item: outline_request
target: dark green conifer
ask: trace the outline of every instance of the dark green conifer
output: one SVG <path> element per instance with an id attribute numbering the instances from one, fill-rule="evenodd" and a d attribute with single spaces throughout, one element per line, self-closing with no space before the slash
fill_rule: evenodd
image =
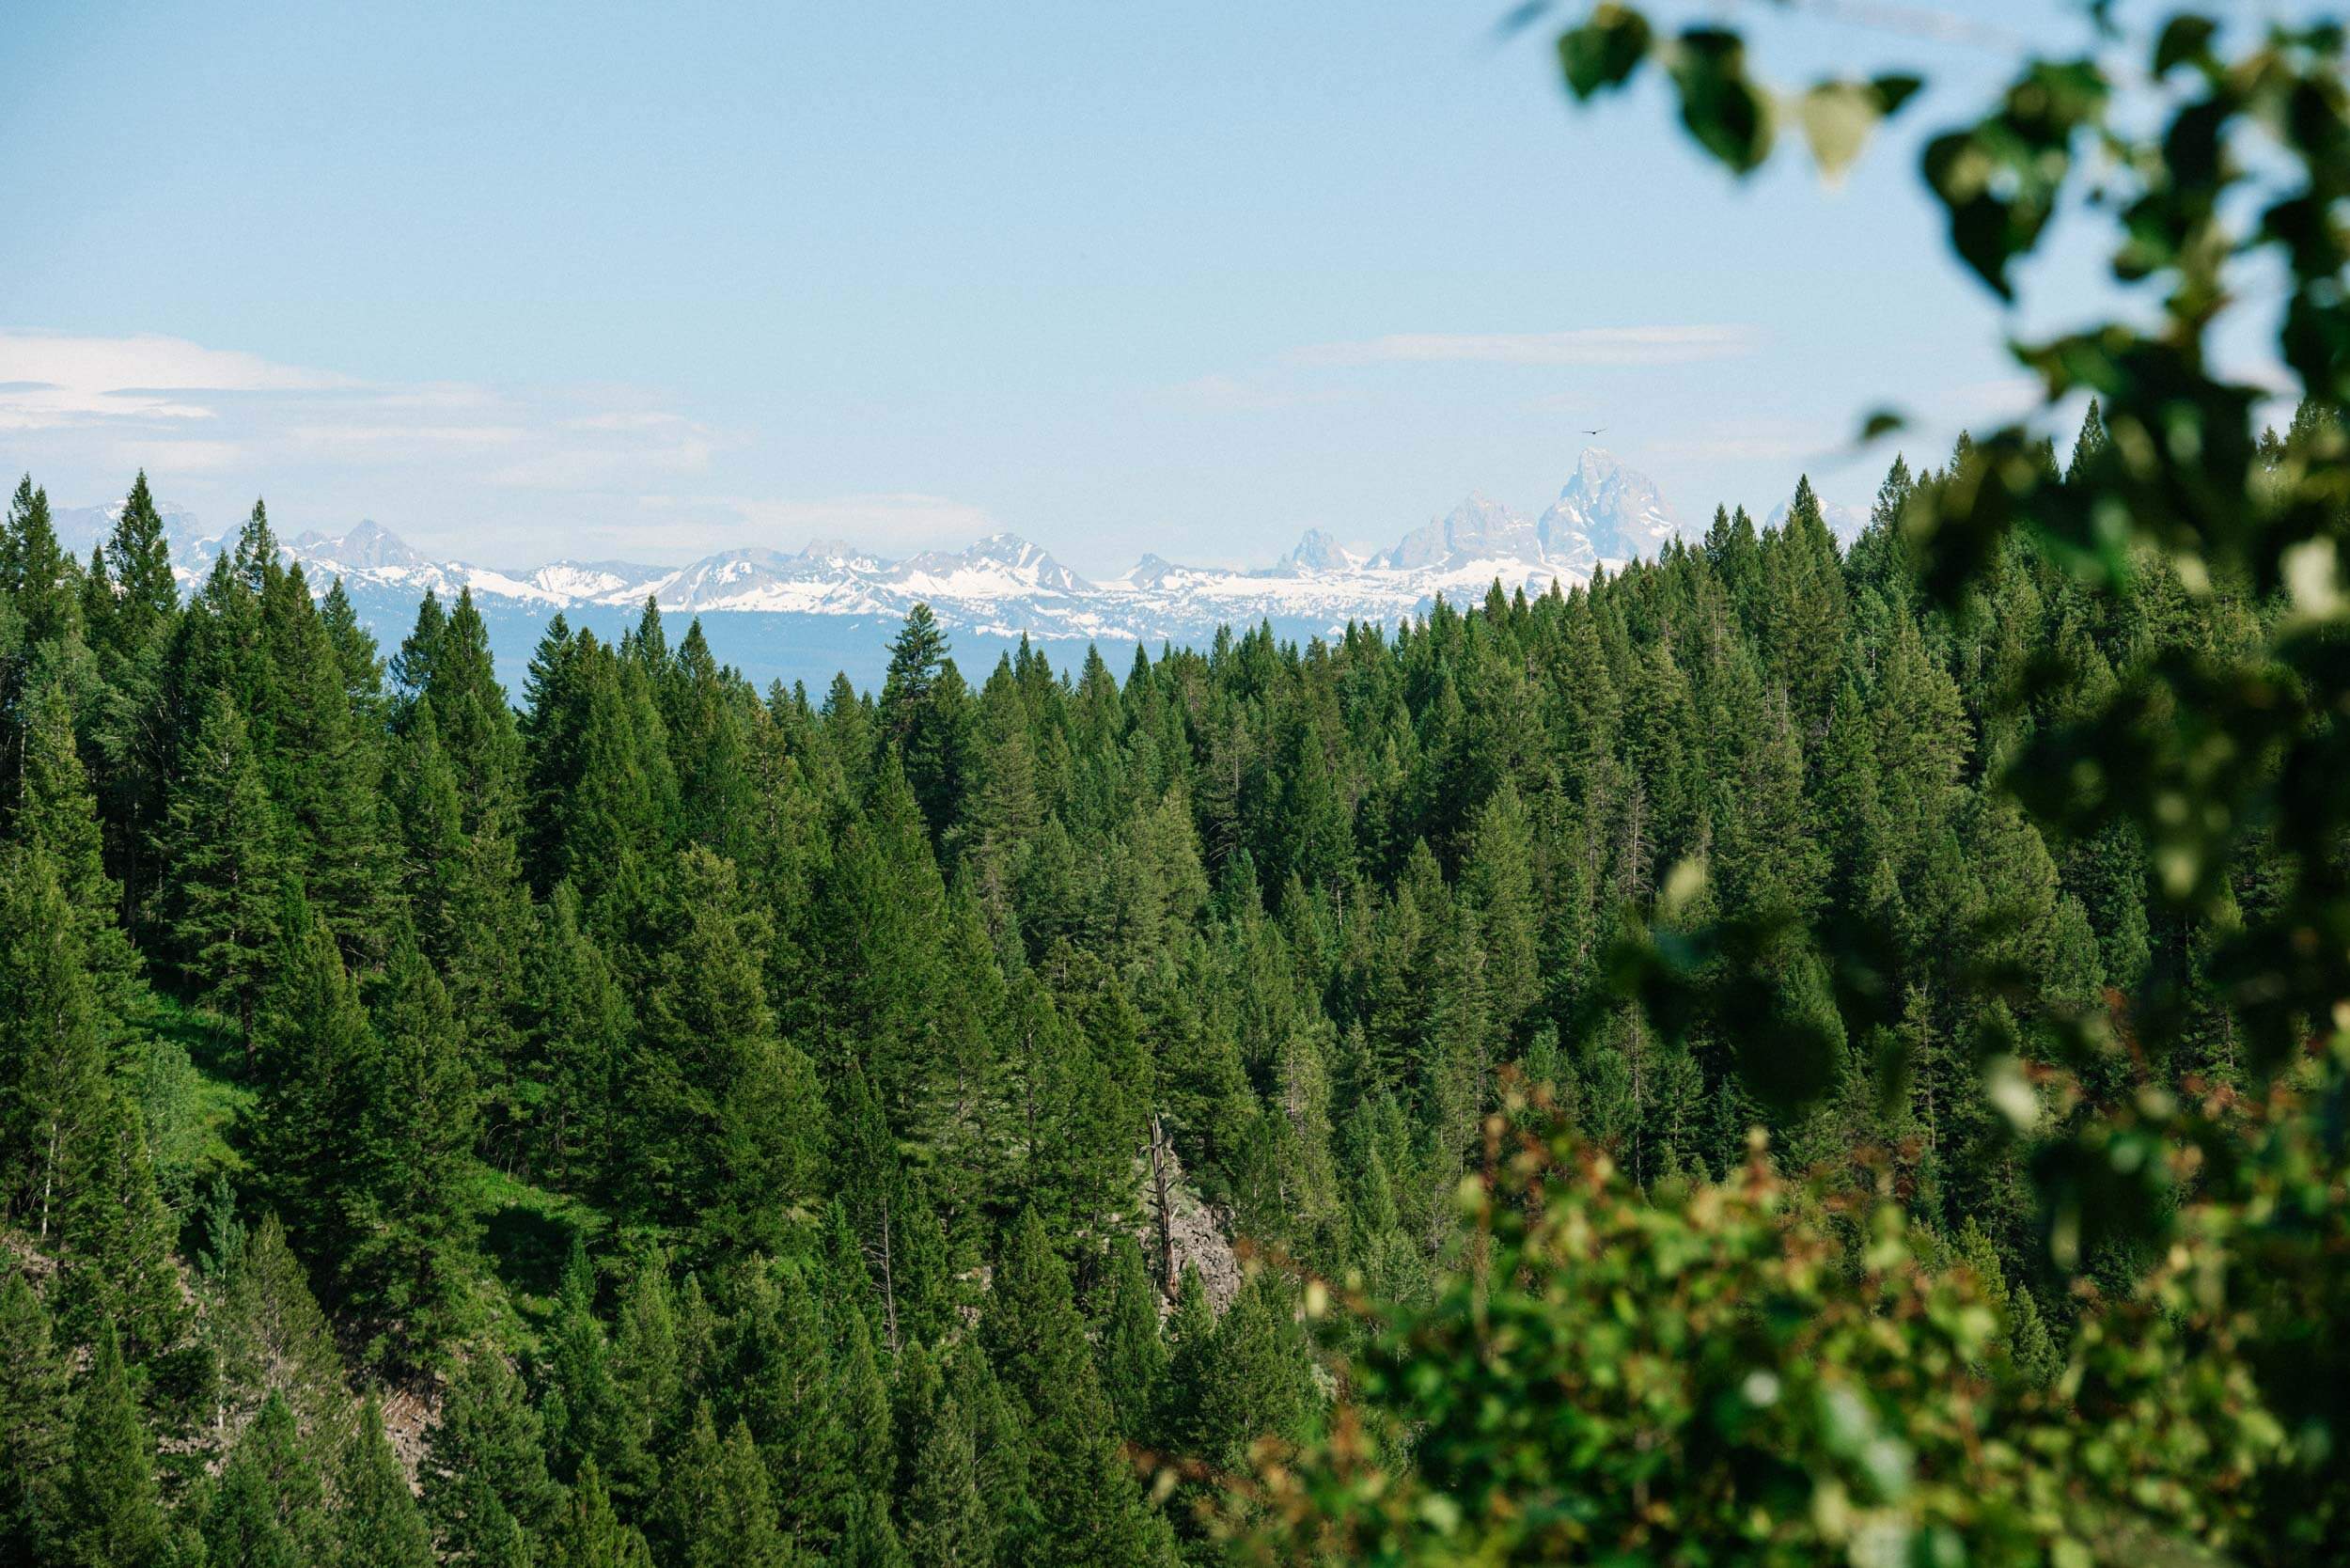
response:
<path id="1" fill-rule="evenodd" d="M 641 1052 L 632 1070 L 631 1118 L 626 1131 L 632 1196 L 650 1219 L 696 1235 L 704 1247 L 779 1252 L 788 1237 L 791 1208 L 813 1192 L 821 1157 L 821 1097 L 808 1058 L 779 1038 L 763 990 L 762 962 L 772 928 L 764 914 L 744 897 L 733 866 L 696 847 L 678 855 L 646 934 L 650 947 L 641 955 Z"/>
<path id="2" fill-rule="evenodd" d="M 1119 1450 L 1113 1414 L 1104 1397 L 1064 1268 L 1034 1213 L 1025 1213 L 1009 1230 L 981 1327 L 982 1341 L 1010 1395 L 1026 1410 L 1029 1423 L 1028 1453 L 1040 1528 L 1035 1561 L 1058 1564 L 1167 1561 L 1172 1549 L 1164 1522 L 1146 1506 L 1133 1471 Z"/>
<path id="3" fill-rule="evenodd" d="M 717 1436 L 707 1402 L 701 1405 L 684 1448 L 671 1465 L 665 1483 L 664 1506 L 673 1544 L 672 1560 L 682 1568 L 785 1568 L 791 1560 L 791 1541 L 777 1522 L 767 1473 L 746 1425 L 738 1420 L 723 1442 Z"/>
<path id="4" fill-rule="evenodd" d="M 202 1528 L 209 1565 L 231 1565 L 235 1568 L 295 1568 L 336 1560 L 339 1544 L 327 1514 L 324 1483 L 289 1404 L 273 1394 L 240 1435 L 212 1494 Z"/>
<path id="5" fill-rule="evenodd" d="M 62 1496 L 73 1437 L 66 1359 L 53 1341 L 51 1315 L 21 1270 L 11 1267 L 0 1288 L 0 1559 L 27 1564 L 49 1560 L 60 1546 Z"/>
<path id="6" fill-rule="evenodd" d="M 334 1521 L 339 1568 L 431 1568 L 433 1561 L 429 1532 L 387 1436 L 379 1402 L 371 1391 L 363 1403 L 356 1426 L 344 1445 L 335 1471 Z"/>
<path id="7" fill-rule="evenodd" d="M 583 1463 L 558 1527 L 554 1533 L 548 1560 L 556 1568 L 650 1568 L 650 1551 L 642 1533 L 633 1525 L 620 1521 L 602 1475 L 591 1457 Z"/>
<path id="8" fill-rule="evenodd" d="M 1095 1340 L 1095 1352 L 1104 1392 L 1114 1411 L 1120 1435 L 1129 1441 L 1144 1441 L 1159 1404 L 1166 1370 L 1166 1350 L 1160 1336 L 1160 1293 L 1149 1275 L 1140 1247 L 1132 1235 L 1121 1234 L 1113 1241 L 1106 1300 Z"/>
<path id="9" fill-rule="evenodd" d="M 132 1391 L 115 1326 L 109 1322 L 100 1325 L 90 1361 L 76 1392 L 70 1463 L 62 1486 L 57 1560 L 69 1568 L 149 1568 L 163 1562 L 169 1536 L 155 1477 L 155 1446 Z"/>
<path id="10" fill-rule="evenodd" d="M 224 688 L 209 692 L 170 797 L 164 843 L 171 888 L 170 929 L 183 973 L 193 989 L 233 1020 L 249 1042 L 267 975 L 267 955 L 273 942 L 285 861 L 282 823 L 267 792 L 243 717 Z"/>
<path id="11" fill-rule="evenodd" d="M 374 1047 L 358 1070 L 356 1123 L 342 1134 L 351 1151 L 341 1197 L 352 1240 L 338 1269 L 346 1303 L 376 1329 L 375 1348 L 402 1364 L 431 1364 L 442 1346 L 468 1324 L 478 1228 L 470 1194 L 475 1128 L 474 1089 L 463 1046 L 445 989 L 413 939 L 403 934 L 394 949 L 374 1013 Z"/>
<path id="12" fill-rule="evenodd" d="M 561 1509 L 562 1490 L 547 1473 L 541 1425 L 519 1376 L 498 1355 L 485 1350 L 467 1358 L 452 1375 L 444 1397 L 443 1415 L 421 1471 L 423 1508 L 445 1560 L 495 1562 L 520 1547 L 526 1564 L 536 1544 L 554 1529 Z"/>

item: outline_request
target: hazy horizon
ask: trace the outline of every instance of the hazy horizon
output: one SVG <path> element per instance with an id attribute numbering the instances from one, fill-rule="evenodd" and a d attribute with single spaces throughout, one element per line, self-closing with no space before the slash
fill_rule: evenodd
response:
<path id="1" fill-rule="evenodd" d="M 566 557 L 679 563 L 718 549 L 835 537 L 894 557 L 1014 531 L 1089 578 L 1115 575 L 1146 552 L 1223 566 L 1264 565 L 1310 527 L 1372 549 L 1475 490 L 1539 510 L 1588 440 L 1649 476 L 1692 526 L 1723 502 L 1765 514 L 1806 471 L 1828 502 L 1865 507 L 1891 450 L 1849 451 L 1859 416 L 1901 392 L 1912 461 L 1938 459 L 1957 429 L 2022 411 L 2030 392 L 1998 346 L 2005 321 L 1957 272 L 1914 177 L 1915 146 L 2003 69 L 2009 36 L 2077 39 L 2080 22 L 2011 3 L 1935 33 L 1768 13 L 1754 19 L 1765 69 L 1790 82 L 1820 68 L 1930 67 L 1935 88 L 1837 190 L 1789 165 L 1741 187 L 1649 130 L 1644 115 L 1579 115 L 1566 103 L 1544 34 L 1500 39 L 1497 8 L 1418 4 L 1376 15 L 1219 7 L 1190 26 L 1085 5 L 776 20 L 712 7 L 647 30 L 617 13 L 446 8 L 437 20 L 167 5 L 127 17 L 34 4 L 11 38 L 0 190 L 0 469 L 33 475 L 61 507 L 116 502 L 142 466 L 159 494 L 222 526 L 264 496 L 285 535 L 375 521 L 431 554 L 508 564 Z"/>

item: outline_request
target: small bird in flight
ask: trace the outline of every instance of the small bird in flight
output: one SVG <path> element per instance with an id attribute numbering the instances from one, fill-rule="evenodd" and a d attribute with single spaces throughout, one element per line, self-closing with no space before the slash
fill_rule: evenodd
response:
<path id="1" fill-rule="evenodd" d="M 1584 433 L 1588 435 L 1596 435 L 1605 432 L 1607 428 L 1603 427 L 1595 430 L 1585 430 Z"/>

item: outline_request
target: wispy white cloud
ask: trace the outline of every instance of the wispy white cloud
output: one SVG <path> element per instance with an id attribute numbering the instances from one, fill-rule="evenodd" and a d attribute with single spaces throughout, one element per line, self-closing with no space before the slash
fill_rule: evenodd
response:
<path id="1" fill-rule="evenodd" d="M 1292 352 L 1287 361 L 1300 366 L 1357 367 L 1386 364 L 1477 363 L 1541 367 L 1623 367 L 1680 365 L 1744 356 L 1757 351 L 1762 336 L 1755 328 L 1736 325 L 1687 324 L 1584 328 L 1535 333 L 1475 334 L 1410 333 L 1310 346 Z"/>
<path id="2" fill-rule="evenodd" d="M 706 472 L 720 446 L 713 432 L 689 420 L 667 416 L 650 422 L 616 416 L 622 422 L 584 424 L 567 420 L 543 448 L 485 474 L 486 482 L 505 487 L 556 491 L 600 491 L 629 488 L 650 477 Z"/>
<path id="3" fill-rule="evenodd" d="M 635 489 L 649 477 L 704 472 L 722 444 L 715 432 L 680 414 L 649 406 L 643 392 L 622 387 L 514 390 L 462 382 L 373 382 L 161 335 L 98 337 L 0 328 L 0 431 L 22 431 L 58 452 L 79 440 L 109 459 L 176 474 L 218 475 L 243 469 L 258 484 L 309 465 L 378 469 L 429 461 L 452 477 L 502 487 L 565 493 Z"/>
<path id="4" fill-rule="evenodd" d="M 159 422 L 216 418 L 218 395 L 324 391 L 355 384 L 346 378 L 275 363 L 249 353 L 211 349 L 182 338 L 150 335 L 108 337 L 0 328 L 0 428 L 33 431 L 130 419 Z"/>

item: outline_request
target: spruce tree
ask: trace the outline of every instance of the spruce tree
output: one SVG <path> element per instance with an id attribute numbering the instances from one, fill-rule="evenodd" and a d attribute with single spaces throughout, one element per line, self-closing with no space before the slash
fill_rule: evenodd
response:
<path id="1" fill-rule="evenodd" d="M 939 934 L 948 927 L 946 894 L 914 794 L 895 758 L 884 754 L 866 813 L 851 821 L 834 855 L 822 895 L 836 912 L 818 974 L 824 1032 L 822 1058 L 829 1070 L 859 1058 L 894 1127 L 911 1121 L 923 1087 L 919 1066 L 935 1045 L 932 1024 L 955 998 Z"/>
<path id="2" fill-rule="evenodd" d="M 202 1529 L 209 1564 L 232 1565 L 236 1568 L 289 1568 L 333 1560 L 338 1545 L 326 1513 L 324 1484 L 289 1405 L 273 1394 L 239 1438 L 212 1493 Z"/>
<path id="3" fill-rule="evenodd" d="M 207 697 L 170 798 L 164 839 L 170 890 L 169 923 L 182 971 L 192 989 L 231 1018 L 250 1043 L 266 972 L 285 866 L 281 823 L 267 792 L 244 719 L 225 689 L 215 688 Z"/>
<path id="4" fill-rule="evenodd" d="M 747 1282 L 732 1328 L 728 1372 L 728 1403 L 754 1437 L 766 1466 L 772 1500 L 788 1530 L 811 1546 L 837 1540 L 850 1493 L 859 1488 L 853 1455 L 859 1451 L 822 1304 L 800 1269 L 777 1266 L 759 1270 Z"/>
<path id="5" fill-rule="evenodd" d="M 631 1196 L 648 1218 L 695 1235 L 705 1248 L 781 1251 L 791 1205 L 811 1193 L 819 1165 L 821 1097 L 807 1057 L 778 1038 L 763 990 L 762 961 L 772 926 L 744 897 L 732 866 L 697 847 L 678 856 L 646 933 L 641 957 L 641 1051 L 632 1070 L 631 1117 L 624 1136 L 629 1153 Z"/>
<path id="6" fill-rule="evenodd" d="M 110 651 L 126 659 L 157 642 L 178 610 L 179 599 L 164 525 L 143 470 L 137 476 L 104 545 L 105 573 L 113 590 L 105 625 Z"/>
<path id="7" fill-rule="evenodd" d="M 335 1562 L 344 1568 L 431 1568 L 433 1561 L 429 1532 L 387 1436 L 379 1402 L 371 1390 L 364 1402 L 355 1429 L 344 1444 L 336 1470 L 334 1523 L 337 1547 Z"/>
<path id="8" fill-rule="evenodd" d="M 1119 1432 L 1128 1442 L 1145 1440 L 1161 1397 L 1161 1386 L 1166 1374 L 1166 1349 L 1160 1336 L 1160 1293 L 1150 1278 L 1138 1245 L 1131 1234 L 1120 1234 L 1113 1240 L 1107 1298 L 1094 1343 L 1103 1390 L 1114 1412 Z"/>
<path id="9" fill-rule="evenodd" d="M 420 695 L 431 701 L 456 772 L 465 833 L 478 835 L 490 819 L 510 827 L 516 818 L 522 780 L 522 747 L 514 715 L 494 673 L 486 627 L 468 588 L 462 588 L 444 624 L 431 633 L 431 650 Z"/>
<path id="10" fill-rule="evenodd" d="M 319 606 L 320 618 L 334 653 L 353 718 L 363 735 L 370 736 L 388 715 L 384 683 L 385 668 L 375 636 L 361 620 L 338 574 Z"/>
<path id="11" fill-rule="evenodd" d="M 857 1252 L 857 1263 L 871 1279 L 883 1346 L 894 1355 L 911 1336 L 928 1336 L 937 1328 L 946 1293 L 941 1240 L 918 1177 L 906 1170 L 885 1114 L 861 1066 L 853 1063 L 839 1081 L 832 1144 L 833 1182 Z"/>
<path id="12" fill-rule="evenodd" d="M 1305 1344 L 1291 1302 L 1284 1298 L 1277 1276 L 1262 1272 L 1244 1287 L 1214 1327 L 1202 1381 L 1192 1395 L 1198 1456 L 1227 1471 L 1245 1468 L 1252 1443 L 1264 1436 L 1293 1443 L 1302 1438 L 1310 1406 L 1312 1388 Z"/>
<path id="13" fill-rule="evenodd" d="M 1464 875 L 1465 899 L 1477 914 L 1484 953 L 1484 984 L 1495 1028 L 1504 1038 L 1514 1039 L 1540 994 L 1540 978 L 1537 959 L 1539 910 L 1534 889 L 1536 868 L 1531 823 L 1514 786 L 1505 781 L 1479 814 Z"/>
<path id="14" fill-rule="evenodd" d="M 345 1192 L 358 1157 L 352 1135 L 358 1125 L 376 1049 L 372 1028 L 332 933 L 320 921 L 297 887 L 289 887 L 278 910 L 269 989 L 261 1011 L 255 1056 L 260 1087 L 251 1137 L 258 1174 L 296 1248 L 330 1274 L 357 1240 Z"/>
<path id="15" fill-rule="evenodd" d="M 1202 1447 L 1200 1400 L 1212 1372 L 1216 1316 L 1197 1266 L 1185 1263 L 1177 1282 L 1173 1309 L 1166 1325 L 1167 1372 L 1160 1384 L 1160 1400 L 1152 1420 L 1156 1442 L 1177 1453 L 1195 1453 Z"/>
<path id="16" fill-rule="evenodd" d="M 94 996 L 55 859 L 42 849 L 0 848 L 0 1108 L 8 1136 L 0 1141 L 0 1175 L 5 1175 L 6 1212 L 45 1242 L 62 1223 L 75 1145 L 99 1120 L 111 1089 Z"/>
<path id="17" fill-rule="evenodd" d="M 20 783 L 13 834 L 19 842 L 45 853 L 52 858 L 91 979 L 110 1055 L 118 1064 L 128 1056 L 135 1022 L 148 1006 L 138 953 L 118 922 L 120 890 L 105 870 L 95 798 L 78 746 L 71 700 L 62 682 L 50 682 L 28 696 L 20 765 Z"/>
<path id="18" fill-rule="evenodd" d="M 576 1235 L 560 1281 L 554 1321 L 549 1328 L 541 1407 L 546 1416 L 546 1446 L 551 1466 L 559 1481 L 573 1478 L 587 1463 L 598 1463 L 604 1474 L 639 1474 L 650 1461 L 637 1448 L 638 1433 L 623 1391 L 613 1373 L 609 1341 L 595 1310 L 595 1278 L 583 1240 Z"/>
<path id="19" fill-rule="evenodd" d="M 699 843 L 732 860 L 746 859 L 760 813 L 759 780 L 755 771 L 753 725 L 760 711 L 749 687 L 730 669 L 720 668 L 697 619 L 675 655 L 664 717 L 677 790 L 680 837 L 685 841 Z"/>
<path id="20" fill-rule="evenodd" d="M 660 774 L 666 767 L 657 715 L 641 704 L 620 663 L 608 649 L 593 644 L 583 635 L 579 674 L 572 781 L 562 791 L 555 826 L 544 830 L 555 855 L 540 874 L 549 881 L 569 878 L 588 904 L 596 904 L 630 866 L 652 859 L 666 842 Z"/>
<path id="21" fill-rule="evenodd" d="M 837 1324 L 832 1349 L 836 1397 L 842 1425 L 844 1463 L 854 1495 L 885 1500 L 894 1454 L 889 1398 L 864 1314 L 837 1304 L 834 1312 Z"/>
<path id="22" fill-rule="evenodd" d="M 1067 1274 L 1034 1214 L 1026 1212 L 1008 1232 L 981 1329 L 983 1343 L 1009 1392 L 1026 1412 L 1029 1422 L 1028 1453 L 1042 1533 L 1035 1560 L 1050 1564 L 1141 1563 L 1166 1561 L 1172 1551 L 1164 1522 L 1147 1507 L 1132 1470 L 1119 1450 L 1114 1416 L 1103 1396 L 1085 1332 L 1072 1297 Z"/>
<path id="23" fill-rule="evenodd" d="M 462 800 L 461 771 L 443 739 L 436 704 L 428 696 L 410 709 L 394 787 L 406 846 L 407 875 L 419 944 L 442 978 L 466 1039 L 468 1061 L 486 1104 L 502 1121 L 521 1120 L 528 1090 L 516 1079 L 524 955 L 531 915 L 504 806 L 493 807 L 469 826 Z"/>
<path id="24" fill-rule="evenodd" d="M 170 1253 L 173 1231 L 156 1189 L 142 1117 L 114 1077 L 74 913 L 58 883 L 56 862 L 44 850 L 0 848 L 0 1119 L 7 1135 L 0 1156 L 0 1200 L 38 1242 L 60 1254 L 56 1310 L 71 1338 L 93 1336 L 102 1320 L 114 1325 L 142 1356 L 176 1341 L 184 1315 Z"/>
<path id="25" fill-rule="evenodd" d="M 70 1568 L 149 1568 L 163 1561 L 169 1535 L 155 1477 L 155 1446 L 133 1394 L 115 1326 L 109 1322 L 100 1326 L 89 1365 L 77 1390 L 70 1462 L 62 1490 L 57 1560 Z"/>
<path id="26" fill-rule="evenodd" d="M 189 1319 L 173 1254 L 176 1227 L 157 1190 L 145 1121 L 136 1103 L 118 1090 L 98 1096 L 94 1114 L 67 1146 L 64 1164 L 64 1200 L 60 1236 L 65 1253 L 56 1294 L 60 1321 L 79 1338 L 102 1318 L 118 1325 L 127 1349 L 144 1359 L 179 1345 Z"/>
<path id="27" fill-rule="evenodd" d="M 216 1273 L 203 1325 L 218 1376 L 213 1427 L 223 1432 L 243 1428 L 273 1396 L 287 1401 L 306 1431 L 326 1443 L 348 1424 L 343 1365 L 329 1324 L 312 1294 L 307 1271 L 293 1254 L 277 1214 L 266 1211 Z"/>
<path id="28" fill-rule="evenodd" d="M 45 490 L 36 489 L 26 474 L 15 491 L 0 538 L 0 592 L 12 602 L 22 631 L 23 646 L 29 650 L 59 637 L 78 625 L 73 563 L 58 546 Z"/>
<path id="29" fill-rule="evenodd" d="M 142 473 L 134 483 L 107 542 L 94 550 L 83 587 L 83 617 L 107 694 L 94 726 L 100 751 L 109 760 L 100 792 L 111 866 L 122 882 L 126 924 L 143 933 L 153 917 L 163 867 L 156 839 L 165 832 L 166 780 L 172 777 L 184 738 L 171 725 L 156 722 L 165 710 L 164 667 L 167 641 L 180 613 L 162 524 Z"/>
<path id="30" fill-rule="evenodd" d="M 275 711 L 272 716 L 271 792 L 286 826 L 289 855 L 299 866 L 312 902 L 350 953 L 380 959 L 381 937 L 394 896 L 394 864 L 383 833 L 381 759 L 367 709 L 354 706 L 351 679 L 328 625 L 314 605 L 300 568 L 277 572 L 273 560 L 262 604 L 262 636 L 274 668 Z"/>
<path id="31" fill-rule="evenodd" d="M 978 1486 L 976 1457 L 967 1416 L 950 1397 L 938 1404 L 917 1446 L 901 1504 L 905 1554 L 912 1568 L 979 1568 L 993 1562 L 994 1530 Z"/>
<path id="32" fill-rule="evenodd" d="M 522 838 L 525 862 L 534 888 L 542 893 L 556 880 L 562 850 L 561 827 L 570 793 L 577 781 L 583 655 L 594 639 L 575 635 L 567 619 L 559 610 L 549 621 L 526 667 L 523 688 L 525 703 L 517 724 L 524 748 Z"/>
<path id="33" fill-rule="evenodd" d="M 389 674 L 398 693 L 395 710 L 399 727 L 404 733 L 413 704 L 430 689 L 433 666 L 447 623 L 447 616 L 433 588 L 428 588 L 420 603 L 412 629 L 389 662 Z"/>
<path id="34" fill-rule="evenodd" d="M 521 1545 L 523 1563 L 555 1527 L 561 1509 L 562 1490 L 547 1472 L 540 1422 L 515 1371 L 494 1352 L 482 1349 L 466 1359 L 451 1376 L 445 1395 L 441 1425 L 434 1430 L 427 1461 L 421 1468 L 423 1509 L 446 1561 L 496 1562 Z"/>
<path id="35" fill-rule="evenodd" d="M 402 935 L 392 955 L 375 1013 L 375 1045 L 357 1074 L 357 1123 L 343 1134 L 352 1148 L 343 1199 L 353 1240 L 339 1270 L 346 1302 L 377 1330 L 371 1348 L 403 1365 L 429 1364 L 469 1320 L 477 1233 L 469 1187 L 473 1168 L 475 1096 L 463 1045 L 446 992 L 412 938 Z"/>
<path id="36" fill-rule="evenodd" d="M 66 1359 L 53 1341 L 53 1325 L 47 1309 L 21 1270 L 11 1267 L 0 1288 L 0 1559 L 24 1564 L 49 1560 L 60 1544 L 62 1494 L 73 1435 Z"/>
<path id="37" fill-rule="evenodd" d="M 591 1458 L 583 1463 L 561 1520 L 554 1533 L 548 1560 L 556 1568 L 650 1568 L 650 1551 L 641 1531 L 619 1519 L 601 1473 Z"/>
<path id="38" fill-rule="evenodd" d="M 948 657 L 948 642 L 928 604 L 915 604 L 894 640 L 879 703 L 880 742 L 895 748 L 934 840 L 954 823 L 960 806 L 969 742 L 968 690 Z"/>
<path id="39" fill-rule="evenodd" d="M 884 1495 L 859 1492 L 849 1498 L 849 1511 L 831 1560 L 844 1568 L 908 1568 L 907 1559 Z"/>
<path id="40" fill-rule="evenodd" d="M 776 1520 L 768 1476 L 746 1425 L 738 1420 L 723 1442 L 718 1438 L 707 1403 L 700 1407 L 686 1444 L 671 1466 L 665 1486 L 664 1508 L 673 1546 L 671 1560 L 681 1568 L 787 1568 L 791 1544 Z"/>
<path id="41" fill-rule="evenodd" d="M 689 1346 L 664 1262 L 656 1257 L 640 1260 L 617 1307 L 611 1358 L 612 1375 L 621 1393 L 632 1436 L 623 1450 L 646 1456 L 645 1468 L 636 1474 L 605 1478 L 630 1505 L 641 1504 L 650 1496 L 654 1454 L 670 1451 L 691 1422 L 686 1385 L 698 1369 L 693 1347 Z"/>
<path id="42" fill-rule="evenodd" d="M 950 1402 L 969 1426 L 974 1459 L 973 1482 L 981 1505 L 993 1560 L 1004 1568 L 1033 1560 L 1045 1550 L 1045 1533 L 1033 1472 L 1025 1406 L 1008 1395 L 979 1344 L 967 1339 L 946 1354 L 943 1369 L 943 1399 Z"/>

